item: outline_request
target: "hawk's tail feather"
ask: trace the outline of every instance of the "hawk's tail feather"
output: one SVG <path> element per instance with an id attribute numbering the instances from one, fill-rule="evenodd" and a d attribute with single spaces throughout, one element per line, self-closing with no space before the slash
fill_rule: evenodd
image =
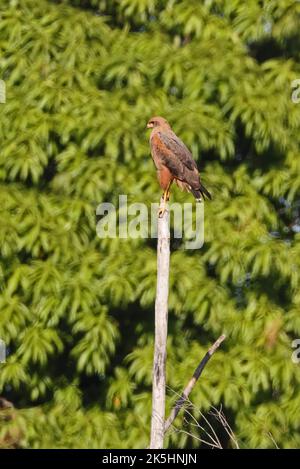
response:
<path id="1" fill-rule="evenodd" d="M 205 198 L 212 199 L 211 195 L 207 189 L 200 183 L 200 185 L 199 189 L 191 189 L 192 194 L 193 194 L 196 199 L 197 203 L 198 202 L 202 201 L 202 196 L 205 201 Z"/>
<path id="2" fill-rule="evenodd" d="M 206 198 L 203 196 L 205 196 L 209 199 L 211 200 L 212 198 L 210 192 L 204 187 L 202 183 L 200 183 L 200 191 L 204 198 Z"/>

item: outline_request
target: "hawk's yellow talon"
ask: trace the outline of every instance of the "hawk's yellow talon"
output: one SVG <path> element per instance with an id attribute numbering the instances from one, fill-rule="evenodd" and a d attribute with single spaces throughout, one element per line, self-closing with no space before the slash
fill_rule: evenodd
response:
<path id="1" fill-rule="evenodd" d="M 163 207 L 159 207 L 158 213 L 158 217 L 161 218 L 162 218 L 166 210 L 165 204 Z"/>

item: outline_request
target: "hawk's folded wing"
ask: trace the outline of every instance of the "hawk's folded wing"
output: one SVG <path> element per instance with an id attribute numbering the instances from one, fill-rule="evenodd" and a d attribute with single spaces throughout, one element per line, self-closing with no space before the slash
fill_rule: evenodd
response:
<path id="1" fill-rule="evenodd" d="M 167 167 L 173 176 L 181 180 L 185 180 L 188 173 L 192 173 L 194 175 L 198 173 L 197 166 L 189 150 L 179 138 L 171 131 L 167 132 L 158 132 L 151 138 L 151 143 L 154 159 L 156 163 L 160 163 Z"/>

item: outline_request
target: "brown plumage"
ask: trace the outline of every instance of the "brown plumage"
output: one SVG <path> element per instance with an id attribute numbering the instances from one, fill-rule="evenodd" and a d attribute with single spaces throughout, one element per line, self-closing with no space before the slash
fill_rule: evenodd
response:
<path id="1" fill-rule="evenodd" d="M 201 201 L 205 197 L 211 199 L 211 195 L 203 185 L 200 180 L 199 172 L 191 153 L 185 145 L 176 135 L 172 130 L 168 122 L 163 117 L 152 117 L 146 126 L 153 129 L 150 136 L 150 144 L 152 157 L 157 170 L 157 174 L 160 185 L 164 192 L 164 202 L 169 199 L 169 194 L 170 186 L 174 180 L 182 190 L 190 191 L 193 194 L 197 201 Z"/>

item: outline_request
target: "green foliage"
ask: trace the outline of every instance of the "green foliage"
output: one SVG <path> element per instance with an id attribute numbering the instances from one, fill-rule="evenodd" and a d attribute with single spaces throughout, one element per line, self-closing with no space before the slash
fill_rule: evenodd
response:
<path id="1" fill-rule="evenodd" d="M 193 152 L 208 188 L 213 192 L 213 201 L 205 204 L 205 244 L 201 250 L 187 251 L 172 242 L 170 289 L 170 320 L 168 350 L 168 410 L 213 340 L 224 331 L 228 337 L 209 364 L 191 396 L 196 409 L 207 412 L 212 405 L 222 407 L 242 447 L 295 447 L 299 447 L 300 367 L 292 362 L 292 340 L 300 336 L 300 232 L 300 106 L 291 101 L 291 82 L 300 76 L 300 2 L 289 0 L 272 1 L 124 0 L 68 0 L 62 1 L 0 0 L 0 78 L 6 81 L 7 103 L 0 105 L 0 202 L 1 208 L 0 241 L 1 258 L 0 337 L 7 345 L 9 353 L 6 364 L 0 364 L 0 394 L 13 403 L 15 408 L 0 409 L 0 447 L 50 447 L 113 448 L 146 447 L 149 441 L 156 262 L 155 244 L 146 239 L 102 240 L 96 236 L 96 206 L 103 201 L 117 203 L 119 194 L 128 194 L 128 202 L 157 202 L 160 194 L 150 156 L 145 125 L 151 115 L 164 115 Z M 183 447 L 200 444 L 183 433 L 174 431 L 167 440 L 171 447 Z M 172 189 L 172 198 L 177 202 L 192 201 L 192 197 Z M 183 426 L 179 415 L 176 425 Z"/>

